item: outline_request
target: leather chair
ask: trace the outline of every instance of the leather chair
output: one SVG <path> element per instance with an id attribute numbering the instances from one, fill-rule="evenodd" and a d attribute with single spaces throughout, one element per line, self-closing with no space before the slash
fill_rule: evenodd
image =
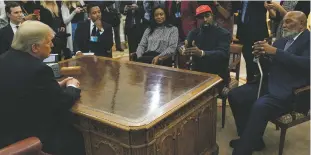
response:
<path id="1" fill-rule="evenodd" d="M 4 148 L 0 149 L 0 155 L 50 155 L 41 151 L 42 147 L 42 144 L 38 138 L 34 137 L 32 137 L 19 141 Z"/>
<path id="2" fill-rule="evenodd" d="M 303 87 L 295 90 L 294 93 L 295 97 L 293 103 L 293 111 L 290 112 L 274 120 L 269 121 L 273 123 L 276 125 L 277 129 L 281 128 L 280 140 L 279 147 L 279 155 L 282 155 L 284 146 L 286 133 L 287 129 L 300 124 L 306 122 L 310 120 L 310 85 Z"/>

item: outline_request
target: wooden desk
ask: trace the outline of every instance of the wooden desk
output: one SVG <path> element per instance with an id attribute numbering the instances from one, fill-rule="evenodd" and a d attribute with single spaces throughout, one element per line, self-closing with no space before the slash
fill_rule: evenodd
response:
<path id="1" fill-rule="evenodd" d="M 60 62 L 60 67 L 77 66 L 81 66 L 81 74 L 75 76 L 80 82 L 82 92 L 79 100 L 72 110 L 79 119 L 78 127 L 82 130 L 84 136 L 87 155 L 181 155 L 218 154 L 218 147 L 216 143 L 216 105 L 217 85 L 221 80 L 218 76 L 210 74 L 189 71 L 132 62 L 121 62 L 107 58 L 91 56 L 86 56 L 78 58 Z"/>

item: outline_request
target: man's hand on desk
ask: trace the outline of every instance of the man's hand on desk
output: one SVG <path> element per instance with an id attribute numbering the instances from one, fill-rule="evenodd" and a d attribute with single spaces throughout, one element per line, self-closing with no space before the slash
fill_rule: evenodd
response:
<path id="1" fill-rule="evenodd" d="M 265 55 L 263 54 L 275 55 L 277 50 L 278 49 L 270 45 L 265 41 L 257 41 L 259 42 L 255 42 L 253 46 L 253 54 L 256 55 Z"/>
<path id="2" fill-rule="evenodd" d="M 66 82 L 66 85 L 67 87 L 70 86 L 77 88 L 80 88 L 80 83 L 77 79 L 73 78 L 69 80 Z"/>
<path id="3" fill-rule="evenodd" d="M 67 77 L 67 78 L 59 82 L 58 82 L 61 87 L 65 86 L 67 82 L 68 81 L 74 78 L 72 77 Z"/>
<path id="4" fill-rule="evenodd" d="M 83 56 L 83 53 L 81 51 L 77 51 L 75 55 L 76 56 Z"/>

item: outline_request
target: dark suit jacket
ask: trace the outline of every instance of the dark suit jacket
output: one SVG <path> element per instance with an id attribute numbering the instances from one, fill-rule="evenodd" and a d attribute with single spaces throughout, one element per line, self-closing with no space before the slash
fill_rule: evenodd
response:
<path id="1" fill-rule="evenodd" d="M 98 37 L 99 41 L 98 43 L 94 43 L 90 42 L 90 20 L 86 20 L 78 24 L 75 34 L 74 43 L 74 52 L 80 51 L 84 53 L 88 53 L 92 48 L 92 52 L 93 52 L 98 56 L 112 57 L 111 48 L 112 50 L 113 43 L 113 39 L 112 28 L 110 24 L 103 22 L 103 26 L 104 32 Z"/>
<path id="2" fill-rule="evenodd" d="M 13 30 L 10 24 L 8 24 L 8 25 L 1 29 L 0 30 L 0 55 L 6 52 L 11 46 L 13 39 L 14 35 Z"/>
<path id="3" fill-rule="evenodd" d="M 261 40 L 268 37 L 268 31 L 266 21 L 266 14 L 267 10 L 264 6 L 264 1 L 248 1 L 248 4 L 245 17 L 245 21 L 243 24 L 241 20 L 242 15 L 242 11 L 240 11 L 237 22 L 238 26 L 237 33 L 237 38 L 241 41 L 243 42 L 248 41 L 252 42 L 256 41 Z M 242 4 L 239 9 L 242 10 Z"/>
<path id="4" fill-rule="evenodd" d="M 135 18 L 136 24 L 142 24 L 142 22 L 144 18 L 144 14 L 145 12 L 143 6 L 143 1 L 137 1 L 138 9 L 134 12 L 136 13 L 131 13 L 133 12 L 129 10 L 126 12 L 125 13 L 124 9 L 126 5 L 130 5 L 134 4 L 130 1 L 121 1 L 120 6 L 120 12 L 125 15 L 126 15 L 125 26 L 125 32 L 127 35 L 127 31 L 131 28 L 133 27 L 133 18 Z"/>
<path id="5" fill-rule="evenodd" d="M 229 53 L 231 38 L 231 34 L 225 29 L 215 25 L 210 28 L 206 30 L 203 30 L 200 28 L 195 29 L 191 31 L 190 32 L 186 39 L 187 39 L 190 44 L 193 40 L 194 40 L 197 47 L 205 52 L 205 56 L 203 57 L 194 57 L 194 66 L 195 70 L 203 72 L 206 72 L 216 74 L 217 74 L 224 79 L 225 84 L 227 84 L 229 75 L 228 74 Z"/>
<path id="6" fill-rule="evenodd" d="M 40 8 L 40 20 L 41 22 L 46 24 L 52 28 L 55 32 L 56 33 L 58 33 L 58 29 L 61 27 L 66 27 L 63 21 L 62 16 L 60 9 L 60 6 L 59 9 L 59 16 L 57 17 L 53 17 L 51 12 L 47 9 L 42 6 L 38 7 Z"/>
<path id="7" fill-rule="evenodd" d="M 270 69 L 268 88 L 269 93 L 278 98 L 282 99 L 286 99 L 293 95 L 293 90 L 306 85 L 310 85 L 310 32 L 306 29 L 294 42 L 286 51 L 283 50 L 287 41 L 287 40 L 283 38 L 276 41 L 274 45 L 277 49 L 278 47 L 276 55 L 273 58 L 272 63 Z"/>
<path id="8" fill-rule="evenodd" d="M 0 79 L 0 121 L 2 124 L 0 130 L 0 148 L 31 136 L 39 137 L 42 143 L 48 148 L 54 148 L 61 147 L 63 137 L 61 135 L 64 127 L 68 125 L 64 117 L 70 113 L 69 110 L 80 96 L 80 90 L 73 87 L 69 87 L 62 89 L 54 78 L 53 70 L 40 60 L 25 52 L 10 49 L 9 51 L 0 56 L 0 70 L 1 74 Z"/>

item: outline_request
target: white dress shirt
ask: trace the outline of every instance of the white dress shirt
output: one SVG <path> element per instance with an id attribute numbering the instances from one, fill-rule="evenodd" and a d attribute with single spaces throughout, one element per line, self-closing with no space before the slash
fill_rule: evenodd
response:
<path id="1" fill-rule="evenodd" d="M 294 41 L 287 47 L 289 48 L 291 46 L 300 35 L 303 31 L 301 32 L 293 38 Z"/>
<path id="2" fill-rule="evenodd" d="M 20 24 L 18 25 L 14 24 L 11 22 L 10 21 L 10 25 L 12 29 L 14 34 L 15 34 L 17 30 L 17 26 L 20 26 Z"/>
<path id="3" fill-rule="evenodd" d="M 76 85 L 72 84 L 68 84 L 67 87 L 71 86 L 72 87 L 79 89 Z"/>

